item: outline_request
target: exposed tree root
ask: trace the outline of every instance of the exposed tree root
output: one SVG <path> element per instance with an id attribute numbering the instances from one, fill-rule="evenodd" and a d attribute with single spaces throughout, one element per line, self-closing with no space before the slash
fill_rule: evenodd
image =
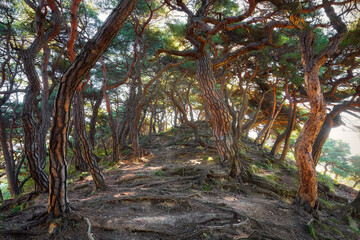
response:
<path id="1" fill-rule="evenodd" d="M 5 212 L 10 210 L 14 208 L 14 207 L 22 204 L 22 205 L 26 204 L 32 200 L 35 199 L 41 195 L 40 191 L 34 191 L 18 196 L 17 198 L 5 200 L 2 203 L 0 210 L 0 212 Z"/>
<path id="2" fill-rule="evenodd" d="M 259 239 L 264 240 L 285 240 L 285 239 L 273 236 L 267 234 L 262 232 L 255 231 L 253 232 L 246 238 L 239 238 L 239 240 L 261 240 Z"/>
<path id="3" fill-rule="evenodd" d="M 286 188 L 278 184 L 274 183 L 271 182 L 262 177 L 258 176 L 254 174 L 251 174 L 251 176 L 249 180 L 249 182 L 254 184 L 260 188 L 262 188 L 270 191 L 273 192 L 278 195 L 284 197 L 288 197 L 295 198 L 297 193 L 295 190 L 289 189 Z M 276 195 L 270 194 L 274 196 Z"/>
<path id="4" fill-rule="evenodd" d="M 90 220 L 88 218 L 84 217 L 85 221 L 87 222 L 88 226 L 87 237 L 88 235 L 89 240 L 95 240 L 92 233 L 91 232 L 92 225 L 91 224 Z"/>

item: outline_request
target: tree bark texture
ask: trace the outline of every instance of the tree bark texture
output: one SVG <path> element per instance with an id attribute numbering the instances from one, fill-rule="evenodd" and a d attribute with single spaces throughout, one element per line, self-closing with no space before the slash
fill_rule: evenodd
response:
<path id="1" fill-rule="evenodd" d="M 133 150 L 133 154 L 135 158 L 140 158 L 142 157 L 142 153 L 143 151 L 139 143 L 138 136 L 138 125 L 140 118 L 142 105 L 139 102 L 139 98 L 142 94 L 138 91 L 138 93 L 136 93 L 136 87 L 135 81 L 133 81 L 130 86 L 130 93 L 128 101 L 129 106 L 127 114 L 129 116 L 128 120 L 129 131 L 129 135 Z M 141 71 L 138 69 L 134 72 Z M 137 77 L 140 77 L 138 72 Z"/>
<path id="2" fill-rule="evenodd" d="M 299 176 L 299 188 L 298 195 L 300 199 L 307 200 L 313 208 L 317 197 L 317 185 L 316 166 L 312 154 L 313 146 L 316 138 L 326 117 L 326 107 L 318 75 L 320 67 L 337 51 L 340 44 L 345 37 L 347 30 L 346 25 L 342 22 L 341 18 L 337 16 L 332 6 L 328 1 L 324 1 L 324 10 L 332 25 L 336 31 L 336 35 L 330 38 L 328 45 L 317 54 L 315 54 L 313 46 L 314 42 L 314 35 L 310 26 L 306 25 L 301 30 L 301 34 L 299 39 L 302 58 L 302 63 L 304 70 L 304 75 L 305 85 L 310 106 L 309 118 L 301 131 L 295 146 L 295 156 L 298 168 Z"/>
<path id="3" fill-rule="evenodd" d="M 89 125 L 89 139 L 90 143 L 93 148 L 95 147 L 95 141 L 96 123 L 96 119 L 97 119 L 100 106 L 103 99 L 103 88 L 101 88 L 96 98 L 95 103 L 92 110 L 93 110 Z"/>
<path id="4" fill-rule="evenodd" d="M 289 120 L 290 124 L 287 125 L 287 128 L 284 133 L 286 132 L 286 134 L 283 148 L 282 153 L 280 159 L 280 161 L 284 161 L 290 146 L 290 140 L 291 134 L 295 126 L 296 120 L 296 112 L 297 104 L 296 99 L 293 103 L 293 107 L 291 111 L 291 117 Z"/>
<path id="5" fill-rule="evenodd" d="M 37 97 L 40 92 L 40 81 L 36 72 L 34 63 L 33 54 L 30 54 L 29 51 L 22 51 L 22 57 L 24 64 L 24 69 L 28 79 L 30 83 L 28 92 L 25 94 L 22 115 L 24 134 L 24 140 L 25 154 L 28 161 L 29 165 L 30 174 L 39 190 L 43 192 L 47 192 L 49 185 L 49 179 L 47 173 L 45 172 L 46 158 L 46 153 L 40 153 L 39 150 L 46 151 L 46 148 L 43 148 L 43 146 L 39 149 L 38 144 L 44 143 L 46 135 L 42 131 L 42 135 L 40 137 L 39 127 L 33 116 L 35 102 Z M 39 138 L 44 138 L 44 139 L 39 142 Z"/>
<path id="6" fill-rule="evenodd" d="M 48 213 L 54 217 L 60 217 L 70 210 L 67 195 L 67 173 L 66 150 L 66 139 L 70 116 L 70 104 L 75 91 L 82 80 L 116 36 L 125 21 L 138 1 L 134 0 L 122 0 L 112 12 L 103 25 L 98 31 L 93 38 L 88 41 L 72 63 L 62 76 L 57 96 L 56 97 L 53 115 L 53 125 L 51 129 L 50 140 L 50 181 L 49 194 Z"/>
<path id="7" fill-rule="evenodd" d="M 305 72 L 304 77 L 308 100 L 310 101 L 310 110 L 309 117 L 302 130 L 296 142 L 295 149 L 295 155 L 299 176 L 299 186 L 298 195 L 300 199 L 308 201 L 313 208 L 315 205 L 315 201 L 317 198 L 317 188 L 318 184 L 317 182 L 316 167 L 312 157 L 312 149 L 316 138 L 325 119 L 326 113 L 325 103 L 318 76 L 320 64 L 315 64 L 312 62 L 313 40 L 313 33 L 310 31 L 303 31 L 300 37 L 300 43 L 303 65 Z"/>
<path id="8" fill-rule="evenodd" d="M 84 99 L 82 90 L 78 89 L 75 94 L 74 101 L 74 125 L 80 139 L 82 147 L 84 159 L 86 163 L 88 169 L 93 179 L 97 189 L 106 189 L 105 181 L 100 168 L 97 163 L 96 158 L 91 145 L 89 142 L 86 131 L 85 119 L 84 106 Z"/>
<path id="9" fill-rule="evenodd" d="M 239 158 L 237 143 L 234 139 L 231 127 L 232 118 L 226 105 L 216 88 L 216 82 L 208 55 L 204 54 L 202 56 L 196 59 L 197 75 L 198 80 L 204 101 L 208 109 L 209 121 L 212 128 L 214 140 L 222 163 L 229 161 L 231 165 L 231 176 L 238 178 L 244 173 L 244 167 Z"/>
<path id="10" fill-rule="evenodd" d="M 312 153 L 313 159 L 315 166 L 316 166 L 321 155 L 322 148 L 326 141 L 333 127 L 336 127 L 341 125 L 341 120 L 340 113 L 343 109 L 339 106 L 334 106 L 334 107 L 331 112 L 327 114 L 324 122 L 321 127 L 321 129 L 318 135 L 315 140 L 313 147 L 313 151 Z"/>
<path id="11" fill-rule="evenodd" d="M 15 166 L 15 162 L 9 150 L 9 147 L 7 143 L 7 136 L 6 131 L 3 120 L 2 113 L 0 113 L 0 138 L 3 155 L 5 163 L 5 168 L 8 185 L 11 197 L 14 197 L 20 194 L 20 190 L 17 184 L 17 180 L 15 170 L 16 170 Z"/>

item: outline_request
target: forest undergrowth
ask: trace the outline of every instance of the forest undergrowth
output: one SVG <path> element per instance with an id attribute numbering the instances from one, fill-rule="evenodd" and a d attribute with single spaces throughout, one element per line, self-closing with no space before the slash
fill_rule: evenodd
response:
<path id="1" fill-rule="evenodd" d="M 15 199 L 5 200 L 1 205 L 0 239 L 143 239 L 290 239 L 360 239 L 359 220 L 349 213 L 347 205 L 356 195 L 356 191 L 343 185 L 319 184 L 319 198 L 316 210 L 297 204 L 296 198 L 297 186 L 297 173 L 295 164 L 288 160 L 281 164 L 277 159 L 268 157 L 267 153 L 245 139 L 241 147 L 242 157 L 247 160 L 251 174 L 251 182 L 241 185 L 228 178 L 227 169 L 219 165 L 216 151 L 202 148 L 196 144 L 192 137 L 191 130 L 184 126 L 153 137 L 152 142 L 147 145 L 148 154 L 137 162 L 129 155 L 123 154 L 122 160 L 116 163 L 102 165 L 103 171 L 108 187 L 106 191 L 96 191 L 90 175 L 86 173 L 72 174 L 73 178 L 69 182 L 69 199 L 74 214 L 66 220 L 41 221 L 46 211 L 48 195 L 35 192 L 26 193 Z M 209 137 L 210 133 L 203 131 L 201 137 Z"/>

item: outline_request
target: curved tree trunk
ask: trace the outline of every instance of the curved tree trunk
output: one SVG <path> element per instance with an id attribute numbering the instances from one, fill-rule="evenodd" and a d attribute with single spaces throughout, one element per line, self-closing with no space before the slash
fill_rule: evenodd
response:
<path id="1" fill-rule="evenodd" d="M 237 143 L 234 139 L 231 127 L 231 116 L 227 107 L 216 88 L 216 83 L 210 61 L 207 55 L 205 54 L 196 59 L 197 72 L 197 76 L 204 101 L 209 113 L 209 121 L 212 128 L 214 140 L 222 163 L 229 161 L 231 165 L 231 176 L 240 179 L 245 174 L 244 167 L 239 158 Z"/>
<path id="2" fill-rule="evenodd" d="M 89 40 L 62 77 L 57 96 L 55 102 L 53 118 L 54 123 L 51 129 L 50 140 L 50 181 L 48 211 L 53 217 L 60 217 L 70 210 L 67 195 L 67 173 L 66 150 L 66 138 L 70 115 L 70 104 L 75 91 L 77 87 L 81 82 L 83 78 L 89 71 L 116 36 L 125 21 L 138 1 L 122 0 L 109 16 L 103 25 L 90 41 Z"/>
<path id="3" fill-rule="evenodd" d="M 315 139 L 325 119 L 326 111 L 325 104 L 318 76 L 319 66 L 318 66 L 305 73 L 305 80 L 308 98 L 310 102 L 310 112 L 308 120 L 305 124 L 297 140 L 295 147 L 295 154 L 299 175 L 299 187 L 298 194 L 300 198 L 308 201 L 313 208 L 317 197 L 317 181 L 315 165 L 312 156 L 312 150 Z"/>
<path id="4" fill-rule="evenodd" d="M 24 99 L 22 115 L 24 134 L 24 140 L 25 154 L 28 161 L 30 170 L 30 174 L 39 190 L 43 192 L 47 192 L 49 185 L 49 179 L 47 173 L 45 172 L 46 158 L 45 160 L 46 153 L 39 153 L 39 139 L 47 137 L 43 133 L 39 137 L 39 127 L 33 116 L 35 102 L 38 95 L 39 95 L 41 87 L 40 86 L 40 81 L 36 72 L 33 57 L 34 56 L 27 51 L 23 51 L 22 57 L 24 64 L 24 69 L 27 76 L 30 82 L 29 90 L 25 95 Z M 46 151 L 46 148 L 42 148 L 41 147 L 42 151 Z M 44 143 L 45 139 L 40 142 Z M 44 158 L 40 158 L 41 155 Z"/>
<path id="5" fill-rule="evenodd" d="M 310 26 L 306 23 L 301 27 L 302 31 L 299 39 L 302 58 L 302 62 L 304 70 L 304 77 L 306 90 L 309 102 L 310 102 L 310 111 L 308 120 L 301 131 L 295 146 L 295 156 L 298 168 L 299 176 L 299 188 L 298 195 L 300 199 L 308 201 L 313 208 L 317 197 L 317 185 L 316 166 L 312 154 L 313 146 L 316 138 L 319 133 L 326 116 L 326 110 L 325 103 L 318 75 L 320 67 L 326 62 L 328 58 L 336 52 L 340 44 L 345 37 L 347 30 L 346 25 L 342 22 L 341 18 L 337 16 L 333 8 L 329 3 L 323 6 L 326 14 L 330 21 L 332 26 L 336 29 L 337 34 L 331 38 L 327 46 L 318 53 L 316 55 L 313 47 L 314 41 L 314 35 Z"/>
<path id="6" fill-rule="evenodd" d="M 78 89 L 75 94 L 74 99 L 74 125 L 76 126 L 76 130 L 80 139 L 82 147 L 84 159 L 87 167 L 93 179 L 97 189 L 106 189 L 105 181 L 103 176 L 101 170 L 98 165 L 96 159 L 93 149 L 89 142 L 86 131 L 84 105 L 83 93 L 81 89 Z"/>

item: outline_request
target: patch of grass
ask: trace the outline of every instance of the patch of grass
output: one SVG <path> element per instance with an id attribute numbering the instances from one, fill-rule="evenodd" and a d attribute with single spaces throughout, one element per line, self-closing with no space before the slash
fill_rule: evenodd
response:
<path id="1" fill-rule="evenodd" d="M 203 183 L 200 187 L 202 191 L 211 191 L 211 186 L 209 184 L 205 183 Z"/>
<path id="2" fill-rule="evenodd" d="M 356 222 L 351 216 L 347 215 L 346 217 L 345 215 L 345 219 L 351 230 L 355 232 L 356 234 L 360 235 L 360 231 Z"/>
<path id="3" fill-rule="evenodd" d="M 90 174 L 89 172 L 88 172 L 81 172 L 75 177 L 79 178 L 84 177 L 84 178 L 91 175 Z"/>
<path id="4" fill-rule="evenodd" d="M 25 203 L 26 202 L 22 203 L 18 205 L 17 205 L 11 210 L 10 214 L 16 213 L 17 212 L 26 208 L 27 204 Z"/>
<path id="5" fill-rule="evenodd" d="M 318 240 L 315 229 L 311 224 L 312 223 L 310 223 L 306 225 L 306 229 L 311 236 L 315 239 Z"/>
<path id="6" fill-rule="evenodd" d="M 325 174 L 318 174 L 317 177 L 318 181 L 323 184 L 329 187 L 332 192 L 335 192 L 334 188 L 335 188 L 334 184 L 335 184 L 334 180 L 329 176 Z"/>
<path id="7" fill-rule="evenodd" d="M 320 198 L 318 198 L 320 206 L 329 210 L 332 211 L 334 208 L 333 204 L 332 204 L 324 199 Z"/>
<path id="8" fill-rule="evenodd" d="M 131 155 L 132 153 L 132 151 L 127 149 L 126 149 L 122 151 L 122 154 L 127 155 Z"/>
<path id="9" fill-rule="evenodd" d="M 271 174 L 265 175 L 265 178 L 270 181 L 273 182 L 277 182 L 279 180 L 279 176 L 275 173 Z"/>
<path id="10" fill-rule="evenodd" d="M 250 166 L 249 171 L 255 174 L 262 173 L 262 169 L 256 164 L 254 164 Z"/>
<path id="11" fill-rule="evenodd" d="M 165 175 L 165 173 L 161 170 L 157 170 L 153 172 L 152 171 L 152 175 L 160 177 L 164 177 Z"/>

